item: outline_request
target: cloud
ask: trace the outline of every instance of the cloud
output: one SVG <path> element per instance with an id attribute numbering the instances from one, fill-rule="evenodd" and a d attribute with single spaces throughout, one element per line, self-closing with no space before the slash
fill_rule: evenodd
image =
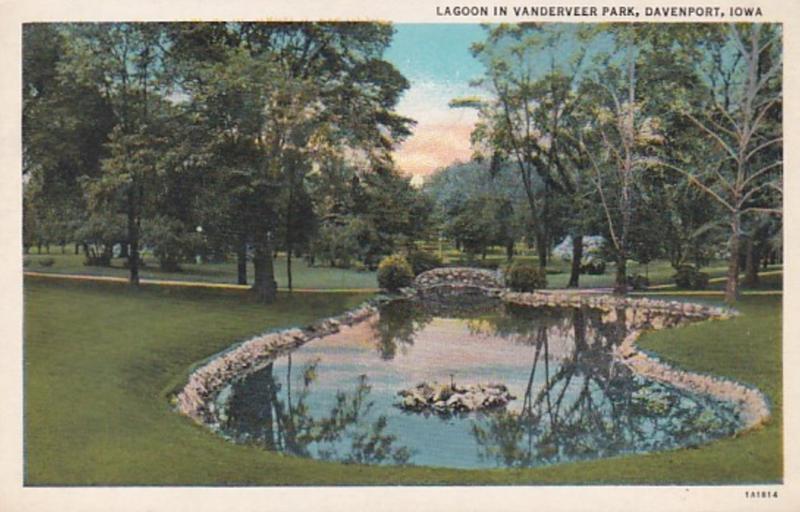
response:
<path id="1" fill-rule="evenodd" d="M 471 157 L 470 135 L 477 117 L 476 111 L 465 109 L 451 109 L 448 104 L 453 98 L 474 95 L 474 91 L 464 84 L 420 79 L 411 81 L 411 87 L 404 96 L 398 106 L 399 113 L 417 120 L 413 135 L 402 144 L 395 153 L 395 160 L 402 171 L 417 176 L 428 175 L 438 168 L 448 165 L 456 160 L 466 161 Z"/>

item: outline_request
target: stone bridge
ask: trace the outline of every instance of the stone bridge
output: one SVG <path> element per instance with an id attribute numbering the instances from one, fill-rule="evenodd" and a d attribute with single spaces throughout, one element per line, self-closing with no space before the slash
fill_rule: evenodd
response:
<path id="1" fill-rule="evenodd" d="M 455 296 L 463 298 L 468 297 L 480 298 L 485 297 L 499 297 L 505 288 L 500 272 L 466 267 L 443 267 L 424 272 L 415 278 L 414 285 L 418 295 L 428 298 L 445 298 Z"/>

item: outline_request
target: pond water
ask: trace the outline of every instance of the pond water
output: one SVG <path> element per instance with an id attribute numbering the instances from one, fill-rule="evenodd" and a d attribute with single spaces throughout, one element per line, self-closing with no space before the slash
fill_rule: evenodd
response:
<path id="1" fill-rule="evenodd" d="M 527 308 L 490 303 L 457 309 L 397 300 L 382 307 L 378 318 L 311 342 L 227 387 L 218 398 L 223 434 L 232 439 L 299 456 L 375 464 L 407 464 L 461 468 L 526 467 L 694 445 L 734 433 L 740 423 L 731 405 L 641 378 L 613 359 L 611 350 L 625 335 L 624 323 L 604 321 L 599 311 L 588 309 Z M 467 413 L 439 414 L 401 410 L 398 392 L 424 382 L 470 384 L 503 383 L 515 398 L 504 409 Z"/>

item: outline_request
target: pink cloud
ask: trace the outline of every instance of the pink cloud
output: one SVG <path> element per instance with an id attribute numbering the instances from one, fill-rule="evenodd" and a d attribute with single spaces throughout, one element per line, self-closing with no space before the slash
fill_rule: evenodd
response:
<path id="1" fill-rule="evenodd" d="M 457 160 L 466 161 L 470 159 L 472 152 L 470 144 L 470 136 L 472 129 L 472 123 L 467 123 L 463 122 L 442 122 L 418 125 L 414 133 L 395 153 L 395 159 L 398 166 L 401 170 L 415 176 L 425 176 L 431 174 L 434 170 L 448 165 Z"/>

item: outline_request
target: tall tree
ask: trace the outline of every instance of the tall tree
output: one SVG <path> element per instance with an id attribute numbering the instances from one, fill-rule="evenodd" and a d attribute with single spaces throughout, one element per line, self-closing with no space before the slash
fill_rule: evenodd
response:
<path id="1" fill-rule="evenodd" d="M 118 204 L 126 215 L 129 276 L 129 283 L 139 285 L 141 227 L 146 184 L 155 175 L 154 134 L 150 132 L 155 106 L 159 100 L 162 87 L 160 76 L 163 66 L 164 39 L 162 25 L 152 23 L 98 23 L 94 24 L 74 24 L 67 27 L 67 50 L 60 68 L 65 80 L 71 80 L 79 84 L 98 89 L 113 111 L 115 126 L 110 143 L 110 157 L 103 162 L 101 178 L 90 184 L 90 195 L 97 196 L 92 204 L 105 208 Z"/>
<path id="2" fill-rule="evenodd" d="M 585 70 L 584 62 L 589 45 L 582 44 L 588 36 L 584 30 L 564 25 L 523 24 L 512 26 L 502 25 L 490 28 L 485 42 L 473 45 L 472 52 L 486 67 L 485 77 L 475 83 L 489 90 L 492 99 L 476 103 L 480 110 L 481 119 L 473 134 L 473 140 L 490 154 L 494 169 L 502 161 L 512 161 L 520 174 L 530 210 L 540 267 L 546 267 L 550 247 L 559 219 L 556 202 L 559 197 L 568 198 L 574 209 L 584 205 L 585 192 L 580 171 L 574 160 L 578 152 L 575 141 L 566 135 L 574 128 L 572 116 L 579 103 L 579 82 Z M 585 223 L 572 221 L 570 229 L 573 233 L 576 246 L 582 249 L 582 237 Z M 569 286 L 578 286 L 581 250 L 573 252 L 578 264 L 574 264 Z M 452 106 L 470 106 L 474 101 L 454 101 Z M 570 219 L 581 219 L 583 215 L 572 215 Z"/>
<path id="3" fill-rule="evenodd" d="M 382 53 L 389 44 L 393 31 L 389 25 L 360 23 L 298 23 L 272 24 L 245 23 L 237 24 L 178 27 L 179 48 L 210 47 L 217 63 L 202 58 L 204 51 L 185 51 L 189 79 L 184 86 L 214 132 L 215 141 L 233 157 L 229 165 L 237 183 L 234 193 L 240 197 L 242 218 L 239 224 L 246 227 L 246 235 L 254 250 L 255 281 L 253 288 L 264 302 L 274 300 L 276 289 L 273 266 L 273 255 L 278 227 L 291 230 L 295 201 L 304 197 L 300 190 L 310 169 L 333 154 L 359 156 L 368 168 L 383 168 L 391 165 L 390 151 L 397 140 L 408 134 L 409 120 L 399 116 L 392 110 L 408 83 L 393 66 L 382 60 Z M 279 201 L 283 190 L 289 191 L 286 201 Z"/>
<path id="4" fill-rule="evenodd" d="M 767 215 L 778 217 L 782 215 L 782 91 L 781 73 L 782 67 L 781 26 L 776 24 L 733 24 L 698 28 L 700 34 L 683 45 L 687 57 L 695 60 L 696 68 L 707 92 L 698 103 L 682 105 L 682 114 L 702 131 L 709 143 L 708 148 L 717 148 L 710 158 L 704 155 L 682 161 L 666 161 L 661 164 L 684 177 L 726 212 L 729 231 L 728 248 L 729 256 L 725 295 L 726 302 L 733 303 L 738 299 L 740 266 L 739 255 L 744 222 L 754 216 Z"/>

